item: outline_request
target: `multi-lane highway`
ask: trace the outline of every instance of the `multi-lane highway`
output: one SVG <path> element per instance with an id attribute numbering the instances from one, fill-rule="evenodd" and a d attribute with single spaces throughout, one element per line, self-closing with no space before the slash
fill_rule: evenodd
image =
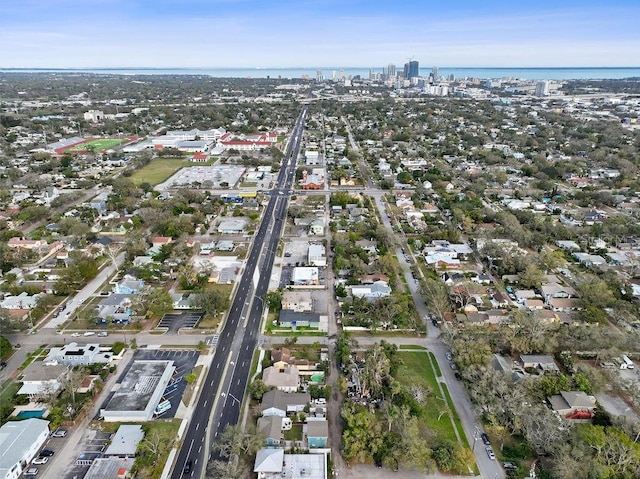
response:
<path id="1" fill-rule="evenodd" d="M 288 144 L 279 174 L 269 202 L 264 212 L 260 226 L 255 235 L 250 253 L 222 332 L 199 398 L 179 451 L 171 477 L 177 479 L 184 477 L 199 478 L 204 475 L 208 461 L 218 459 L 217 455 L 211 453 L 210 446 L 229 424 L 236 424 L 240 417 L 241 403 L 248 380 L 252 356 L 257 344 L 263 305 L 262 296 L 267 292 L 274 258 L 286 215 L 289 196 L 291 192 L 296 170 L 296 159 L 299 152 L 307 109 L 305 105 L 298 117 Z M 189 471 L 185 473 L 187 463 Z"/>

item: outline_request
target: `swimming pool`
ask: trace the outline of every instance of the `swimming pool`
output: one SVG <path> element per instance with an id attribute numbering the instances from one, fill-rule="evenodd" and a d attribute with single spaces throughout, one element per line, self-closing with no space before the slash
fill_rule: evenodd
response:
<path id="1" fill-rule="evenodd" d="M 35 418 L 42 418 L 46 412 L 46 408 L 41 410 L 24 410 L 19 412 L 16 416 L 22 419 Z"/>

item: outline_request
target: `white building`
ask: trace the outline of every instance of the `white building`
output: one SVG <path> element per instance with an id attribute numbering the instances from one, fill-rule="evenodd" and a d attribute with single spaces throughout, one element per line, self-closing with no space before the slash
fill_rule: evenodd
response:
<path id="1" fill-rule="evenodd" d="M 309 266 L 326 267 L 327 265 L 326 250 L 323 244 L 310 244 L 308 251 L 308 260 L 307 262 Z"/>
<path id="2" fill-rule="evenodd" d="M 46 363 L 56 364 L 64 364 L 72 366 L 87 365 L 97 363 L 103 363 L 108 364 L 112 361 L 113 353 L 109 351 L 101 351 L 98 343 L 82 345 L 73 342 L 61 347 L 55 347 L 51 348 L 49 353 L 45 360 Z"/>
<path id="3" fill-rule="evenodd" d="M 105 116 L 104 112 L 99 110 L 90 110 L 86 112 L 83 115 L 84 120 L 96 123 L 100 122 L 104 120 Z"/>
<path id="4" fill-rule="evenodd" d="M 37 455 L 39 450 L 48 438 L 49 434 L 49 421 L 35 418 L 32 418 L 20 421 L 9 421 L 0 428 L 0 479 L 17 479 L 23 471 Z"/>
<path id="5" fill-rule="evenodd" d="M 310 285 L 319 285 L 319 272 L 318 267 L 294 267 L 292 274 L 292 281 L 295 286 Z"/>
<path id="6" fill-rule="evenodd" d="M 385 281 L 377 281 L 371 284 L 352 286 L 351 291 L 352 296 L 360 298 L 364 298 L 368 300 L 372 300 L 390 296 L 391 294 L 391 289 Z"/>

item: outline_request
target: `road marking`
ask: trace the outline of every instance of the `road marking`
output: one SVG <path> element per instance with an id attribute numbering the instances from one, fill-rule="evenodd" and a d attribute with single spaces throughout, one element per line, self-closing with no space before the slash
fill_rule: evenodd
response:
<path id="1" fill-rule="evenodd" d="M 198 453 L 200 453 L 202 449 L 202 446 L 200 446 L 198 450 Z"/>
<path id="2" fill-rule="evenodd" d="M 199 424 L 201 423 L 197 423 L 196 426 L 195 430 L 197 431 L 199 428 Z"/>

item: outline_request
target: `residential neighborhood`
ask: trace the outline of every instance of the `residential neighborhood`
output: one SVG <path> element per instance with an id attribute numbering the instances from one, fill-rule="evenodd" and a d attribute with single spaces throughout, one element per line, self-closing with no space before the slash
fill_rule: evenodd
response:
<path id="1" fill-rule="evenodd" d="M 622 92 L 623 82 L 613 81 L 587 87 L 572 80 L 553 81 L 548 94 L 537 94 L 537 81 L 431 77 L 414 81 L 379 77 L 330 79 L 243 79 L 158 76 L 31 75 L 0 72 L 0 288 L 2 439 L 19 434 L 19 445 L 3 447 L 1 474 L 8 478 L 38 474 L 42 478 L 172 477 L 374 477 L 377 469 L 405 472 L 413 477 L 583 477 L 581 470 L 599 471 L 597 477 L 638 477 L 640 419 L 640 267 L 639 94 Z M 117 467 L 115 476 L 98 472 Z"/>

